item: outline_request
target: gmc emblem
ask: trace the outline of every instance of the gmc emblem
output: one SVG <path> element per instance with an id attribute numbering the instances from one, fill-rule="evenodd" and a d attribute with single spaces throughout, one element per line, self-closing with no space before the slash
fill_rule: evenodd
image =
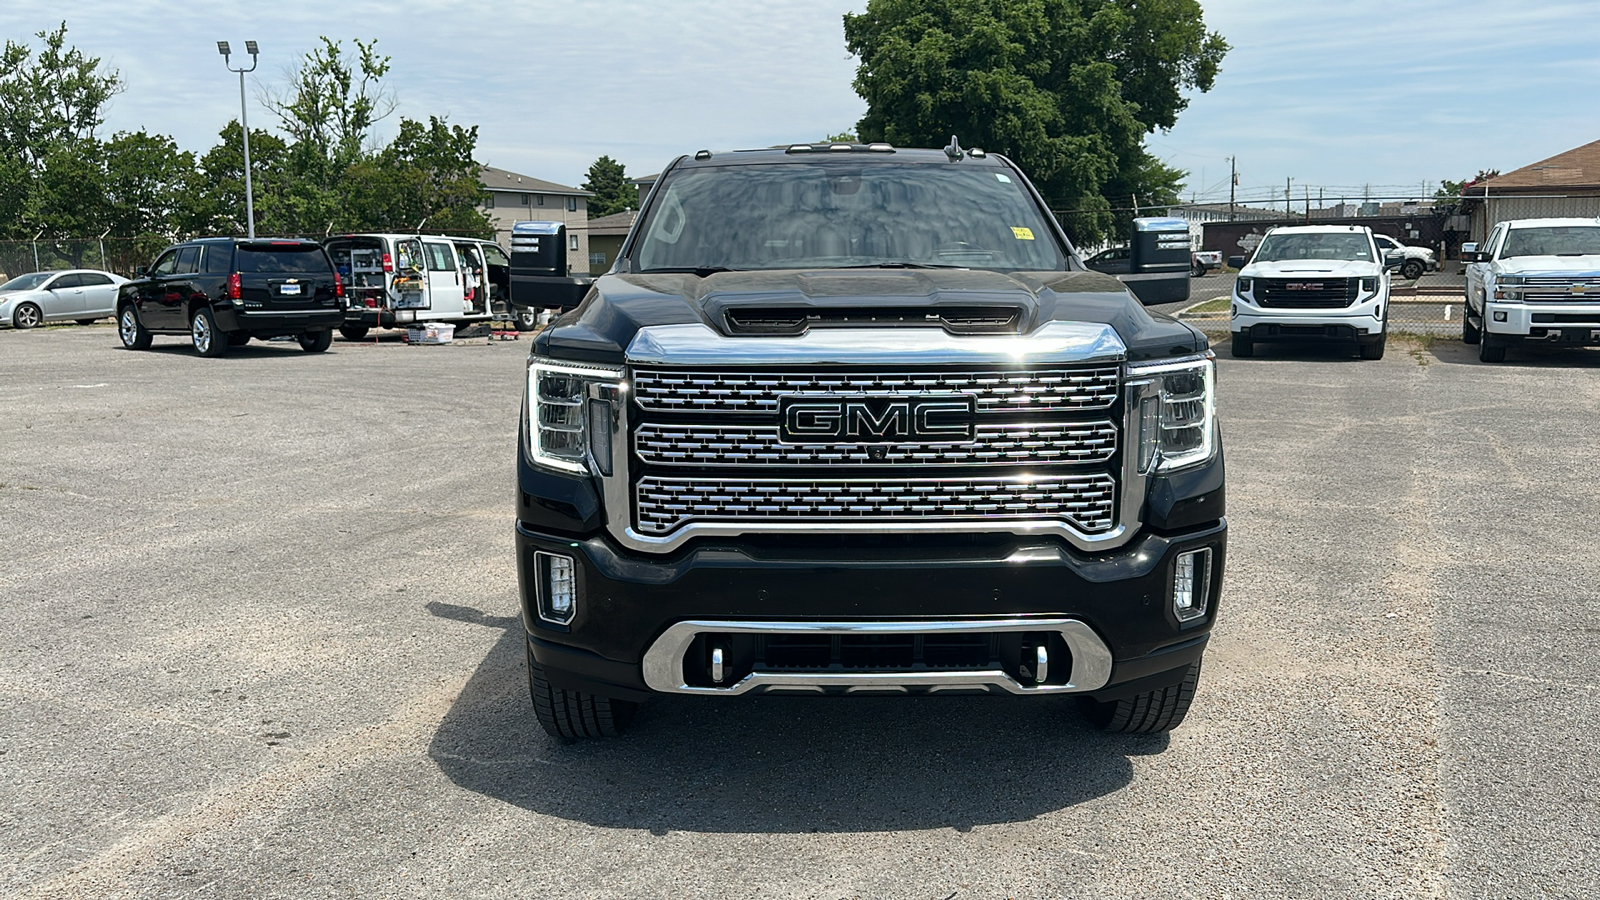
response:
<path id="1" fill-rule="evenodd" d="M 1319 291 L 1323 289 L 1323 283 L 1286 283 L 1284 286 L 1285 290 L 1302 291 Z"/>
<path id="2" fill-rule="evenodd" d="M 782 443 L 798 443 L 971 442 L 975 434 L 975 398 L 967 393 L 910 397 L 861 395 L 787 395 L 779 397 L 780 426 L 779 438 Z"/>

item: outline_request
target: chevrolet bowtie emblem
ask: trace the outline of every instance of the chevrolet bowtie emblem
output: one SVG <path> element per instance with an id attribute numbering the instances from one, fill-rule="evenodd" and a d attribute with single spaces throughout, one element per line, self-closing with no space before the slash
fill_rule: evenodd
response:
<path id="1" fill-rule="evenodd" d="M 1571 293 L 1578 294 L 1586 294 L 1587 286 L 1583 284 L 1575 284 L 1570 287 Z"/>

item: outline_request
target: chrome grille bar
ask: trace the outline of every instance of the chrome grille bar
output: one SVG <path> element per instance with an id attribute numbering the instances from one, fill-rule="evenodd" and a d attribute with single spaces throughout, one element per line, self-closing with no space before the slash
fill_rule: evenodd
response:
<path id="1" fill-rule="evenodd" d="M 1073 476 L 903 479 L 746 479 L 645 476 L 635 486 L 637 530 L 646 535 L 663 535 L 690 522 L 794 522 L 836 520 L 897 522 L 915 518 L 1054 519 L 1067 521 L 1086 534 L 1109 532 L 1115 525 L 1116 482 L 1108 472 Z"/>
<path id="2" fill-rule="evenodd" d="M 1115 455 L 1118 429 L 1110 420 L 1078 422 L 977 425 L 974 442 L 959 444 L 896 443 L 869 444 L 855 443 L 781 444 L 777 426 L 686 425 L 643 423 L 635 432 L 634 449 L 640 460 L 649 465 L 686 466 L 872 465 L 904 462 L 932 466 L 997 466 L 1078 465 L 1105 462 Z"/>
<path id="3" fill-rule="evenodd" d="M 773 372 L 683 370 L 640 367 L 634 369 L 634 396 L 641 409 L 652 412 L 706 412 L 752 414 L 776 414 L 779 396 L 813 394 L 916 395 L 926 393 L 972 393 L 980 415 L 1012 411 L 1037 413 L 1105 409 L 1113 405 L 1117 399 L 1119 368 L 1107 367 L 1032 370 L 1025 372 L 990 371 L 940 372 L 886 371 L 807 371 Z"/>

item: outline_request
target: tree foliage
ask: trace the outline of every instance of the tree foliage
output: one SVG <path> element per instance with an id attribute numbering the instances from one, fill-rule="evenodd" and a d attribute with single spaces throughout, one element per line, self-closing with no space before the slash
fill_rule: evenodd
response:
<path id="1" fill-rule="evenodd" d="M 1228 46 L 1220 35 L 1206 30 L 1198 0 L 970 0 L 961 4 L 932 0 L 869 0 L 865 13 L 844 15 L 845 44 L 859 60 L 854 86 L 869 106 L 856 131 L 862 139 L 908 146 L 944 146 L 953 133 L 967 146 L 1002 152 L 1019 162 L 1054 206 L 1082 212 L 1074 221 L 1074 238 L 1099 239 L 1113 224 L 1112 208 L 1130 206 L 1132 195 L 1177 195 L 1183 175 L 1151 158 L 1142 146 L 1145 134 L 1172 126 L 1187 104 L 1185 90 L 1210 90 Z"/>
<path id="2" fill-rule="evenodd" d="M 1443 180 L 1439 189 L 1433 198 L 1437 201 L 1446 201 L 1459 199 L 1465 190 L 1484 181 L 1497 177 L 1501 174 L 1496 168 L 1486 170 L 1479 170 L 1475 177 L 1462 181 Z"/>
<path id="3" fill-rule="evenodd" d="M 8 41 L 0 55 L 0 238 L 65 237 L 92 238 L 103 233 L 129 247 L 157 247 L 177 237 L 206 234 L 242 234 L 247 231 L 242 131 L 237 120 L 221 129 L 217 144 L 199 156 L 179 149 L 172 138 L 139 130 L 100 138 L 104 107 L 122 88 L 121 76 L 67 45 L 65 25 L 40 35 L 41 49 Z M 287 72 L 281 90 L 264 92 L 264 103 L 277 114 L 283 134 L 251 129 L 251 168 L 256 230 L 262 234 L 320 235 L 329 230 L 402 230 L 419 228 L 488 237 L 493 229 L 479 208 L 485 197 L 474 158 L 478 129 L 451 125 L 436 116 L 420 121 L 401 118 L 395 137 L 385 145 L 374 129 L 397 108 L 393 92 L 383 83 L 391 64 L 373 42 L 355 41 L 351 52 L 341 42 L 324 39 Z"/>
<path id="4" fill-rule="evenodd" d="M 639 195 L 637 187 L 629 183 L 623 164 L 604 154 L 589 167 L 586 178 L 581 187 L 595 194 L 588 202 L 588 218 L 596 218 L 611 215 L 639 206 Z"/>
<path id="5" fill-rule="evenodd" d="M 88 57 L 66 45 L 67 25 L 63 22 L 56 30 L 36 33 L 44 45 L 36 52 L 28 45 L 7 40 L 0 56 L 0 155 L 20 157 L 26 164 L 39 165 L 52 152 L 65 145 L 93 139 L 103 120 L 104 106 L 125 87 L 117 71 L 102 68 L 101 59 Z"/>

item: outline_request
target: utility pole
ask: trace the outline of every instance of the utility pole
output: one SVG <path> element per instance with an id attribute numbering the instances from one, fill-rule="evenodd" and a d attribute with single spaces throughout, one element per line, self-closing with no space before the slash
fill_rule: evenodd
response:
<path id="1" fill-rule="evenodd" d="M 1303 186 L 1305 202 L 1305 216 L 1306 224 L 1310 224 L 1311 220 L 1309 198 L 1309 186 Z"/>
<path id="2" fill-rule="evenodd" d="M 1291 192 L 1292 178 L 1286 178 L 1286 202 L 1285 207 L 1286 213 L 1286 217 L 1292 215 L 1292 207 L 1291 209 L 1292 197 Z"/>
<path id="3" fill-rule="evenodd" d="M 1229 221 L 1235 220 L 1235 205 L 1236 189 L 1239 183 L 1236 166 L 1236 156 L 1228 158 L 1230 162 L 1230 188 Z"/>

